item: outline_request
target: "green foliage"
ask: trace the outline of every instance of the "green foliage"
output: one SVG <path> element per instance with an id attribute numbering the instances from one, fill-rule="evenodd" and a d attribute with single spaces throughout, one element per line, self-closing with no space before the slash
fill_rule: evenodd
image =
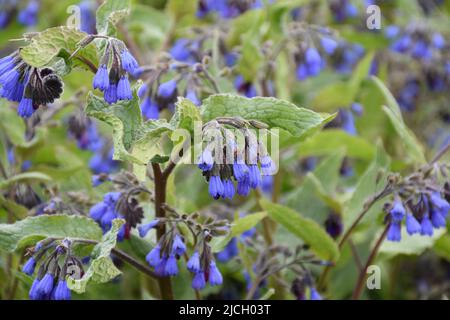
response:
<path id="1" fill-rule="evenodd" d="M 115 32 L 115 28 L 116 24 L 130 13 L 131 0 L 106 0 L 98 9 L 96 15 L 96 28 L 98 33 L 102 35 L 113 35 Z"/>

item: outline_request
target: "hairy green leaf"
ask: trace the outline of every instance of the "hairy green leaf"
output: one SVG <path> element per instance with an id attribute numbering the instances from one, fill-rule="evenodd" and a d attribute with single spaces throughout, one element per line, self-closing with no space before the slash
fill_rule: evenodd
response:
<path id="1" fill-rule="evenodd" d="M 96 18 L 96 28 L 98 33 L 104 35 L 110 35 L 114 34 L 116 24 L 130 13 L 130 7 L 131 3 L 130 0 L 107 0 L 97 9 Z"/>

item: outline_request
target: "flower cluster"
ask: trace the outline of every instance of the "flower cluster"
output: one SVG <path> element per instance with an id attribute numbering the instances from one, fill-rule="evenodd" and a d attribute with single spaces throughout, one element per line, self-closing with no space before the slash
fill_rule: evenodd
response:
<path id="1" fill-rule="evenodd" d="M 353 4 L 352 4 L 350 0 L 333 0 L 329 2 L 329 8 L 332 14 L 335 21 L 339 23 L 342 23 L 351 18 L 357 17 L 358 13 L 358 8 Z"/>
<path id="2" fill-rule="evenodd" d="M 121 100 L 132 100 L 132 92 L 129 80 L 129 75 L 133 75 L 138 72 L 139 66 L 137 61 L 129 51 L 123 42 L 114 38 L 107 38 L 104 52 L 100 60 L 100 64 L 93 80 L 93 87 L 104 92 L 104 99 L 109 104 L 113 104 Z"/>
<path id="3" fill-rule="evenodd" d="M 232 199 L 236 193 L 242 196 L 247 196 L 251 188 L 255 189 L 261 186 L 262 182 L 262 176 L 273 175 L 275 166 L 265 147 L 253 131 L 248 129 L 246 123 L 239 119 L 233 118 L 221 118 L 210 122 L 205 125 L 203 129 L 203 139 L 206 143 L 206 146 L 202 152 L 198 160 L 198 166 L 201 170 L 209 183 L 209 193 L 214 199 L 225 198 Z M 232 126 L 239 130 L 236 136 L 231 130 L 226 127 L 226 125 Z M 233 181 L 234 179 L 237 183 L 236 189 Z"/>
<path id="4" fill-rule="evenodd" d="M 232 0 L 234 1 L 226 0 L 200 0 L 198 4 L 197 15 L 198 18 L 202 18 L 211 13 L 215 12 L 219 14 L 222 18 L 227 19 L 233 18 L 238 16 L 249 10 L 255 9 L 262 8 L 263 4 L 263 0 Z"/>
<path id="5" fill-rule="evenodd" d="M 158 218 L 146 224 L 141 225 L 138 229 L 141 237 L 145 237 L 150 230 L 156 228 L 166 230 L 160 238 L 156 246 L 146 255 L 146 260 L 150 266 L 154 268 L 156 274 L 162 277 L 175 276 L 179 273 L 178 264 L 178 260 L 187 254 L 187 247 L 183 236 L 178 228 L 180 224 L 186 225 L 194 237 L 193 252 L 187 262 L 186 267 L 193 275 L 192 288 L 199 290 L 204 289 L 207 283 L 213 286 L 222 284 L 223 278 L 215 262 L 210 243 L 213 237 L 222 236 L 228 234 L 229 226 L 227 220 L 216 220 L 212 218 L 208 218 L 201 223 L 198 222 L 199 218 L 198 214 L 186 215 L 181 215 L 170 209 L 171 217 L 165 218 Z"/>
<path id="6" fill-rule="evenodd" d="M 450 210 L 450 185 L 447 181 L 443 188 L 438 185 L 436 176 L 432 174 L 433 169 L 420 171 L 406 178 L 405 181 L 401 181 L 394 190 L 394 198 L 392 202 L 385 205 L 386 219 L 389 224 L 389 228 L 387 234 L 387 239 L 391 241 L 401 241 L 401 227 L 403 222 L 405 223 L 406 231 L 409 235 L 418 234 L 425 236 L 432 236 L 435 229 L 444 228 L 446 225 L 446 219 Z"/>
<path id="7" fill-rule="evenodd" d="M 48 104 L 54 102 L 55 99 L 59 98 L 63 90 L 63 84 L 59 76 L 50 68 L 45 68 L 41 69 L 32 67 L 25 63 L 21 58 L 18 51 L 10 55 L 0 59 L 0 97 L 4 98 L 10 101 L 18 102 L 18 114 L 22 117 L 26 118 L 30 117 L 39 106 Z"/>
<path id="8" fill-rule="evenodd" d="M 67 239 L 60 241 L 48 238 L 37 243 L 35 247 L 31 248 L 28 253 L 32 256 L 25 262 L 21 271 L 30 276 L 34 274 L 36 269 L 38 270 L 29 292 L 29 298 L 32 300 L 71 300 L 71 292 L 67 285 L 67 277 L 71 277 L 78 280 L 83 274 L 83 268 L 82 263 L 77 257 L 72 254 L 71 250 L 72 242 Z"/>
<path id="9" fill-rule="evenodd" d="M 40 1 L 36 0 L 22 1 L 25 5 L 20 7 L 17 0 L 3 0 L 0 4 L 0 29 L 4 29 L 10 24 L 12 19 L 15 12 L 18 11 L 17 20 L 21 25 L 29 27 L 37 25 L 38 14 L 40 6 Z"/>
<path id="10" fill-rule="evenodd" d="M 111 229 L 113 220 L 119 218 L 125 218 L 117 211 L 117 204 L 121 196 L 121 192 L 109 192 L 103 196 L 103 201 L 96 204 L 90 209 L 90 217 L 98 223 L 101 227 L 104 233 L 105 233 Z M 120 242 L 129 235 L 129 227 L 125 224 L 120 227 L 117 237 Z"/>
<path id="11" fill-rule="evenodd" d="M 97 5 L 96 1 L 90 0 L 82 0 L 78 5 L 80 9 L 80 30 L 89 34 L 95 34 L 96 32 L 96 22 L 95 13 Z"/>

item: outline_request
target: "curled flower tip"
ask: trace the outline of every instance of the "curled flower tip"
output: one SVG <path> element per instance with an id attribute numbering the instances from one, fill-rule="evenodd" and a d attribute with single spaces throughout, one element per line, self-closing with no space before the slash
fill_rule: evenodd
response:
<path id="1" fill-rule="evenodd" d="M 217 267 L 215 262 L 213 261 L 211 261 L 209 271 L 209 283 L 214 286 L 215 285 L 221 285 L 223 281 L 223 279 L 222 275 Z"/>
<path id="2" fill-rule="evenodd" d="M 407 214 L 406 217 L 406 229 L 408 234 L 411 235 L 422 232 L 421 231 L 421 225 L 417 220 L 412 214 Z"/>
<path id="3" fill-rule="evenodd" d="M 421 223 L 421 235 L 432 236 L 433 234 L 433 226 L 428 216 L 424 216 Z"/>
<path id="4" fill-rule="evenodd" d="M 52 291 L 54 283 L 54 278 L 52 274 L 48 273 L 46 273 L 44 277 L 41 279 L 37 288 L 38 293 L 43 296 L 49 296 Z"/>
<path id="5" fill-rule="evenodd" d="M 90 210 L 90 216 L 93 220 L 98 221 L 100 221 L 102 217 L 106 212 L 108 208 L 106 204 L 103 202 L 102 202 L 95 204 Z"/>
<path id="6" fill-rule="evenodd" d="M 170 276 L 174 276 L 178 274 L 178 271 L 177 260 L 174 254 L 171 254 L 167 260 L 167 261 L 165 265 L 165 275 Z"/>
<path id="7" fill-rule="evenodd" d="M 132 54 L 127 50 L 123 50 L 121 54 L 121 60 L 123 69 L 128 72 L 132 74 L 134 73 L 135 69 L 139 67 L 139 65 L 138 63 Z"/>
<path id="8" fill-rule="evenodd" d="M 392 222 L 389 227 L 388 233 L 387 234 L 387 238 L 389 241 L 398 242 L 401 240 L 401 226 L 400 222 Z"/>
<path id="9" fill-rule="evenodd" d="M 209 192 L 211 196 L 215 199 L 217 199 L 224 195 L 224 187 L 222 182 L 219 176 L 212 176 L 210 177 L 209 186 Z"/>
<path id="10" fill-rule="evenodd" d="M 29 258 L 22 268 L 22 272 L 26 274 L 31 276 L 34 272 L 36 264 L 36 260 L 32 257 L 30 258 Z"/>
<path id="11" fill-rule="evenodd" d="M 32 99 L 28 98 L 23 98 L 19 104 L 18 109 L 18 114 L 23 118 L 28 118 L 32 116 L 34 112 L 33 104 Z"/>
<path id="12" fill-rule="evenodd" d="M 102 91 L 108 90 L 109 86 L 109 77 L 107 67 L 105 64 L 99 67 L 94 77 L 93 81 L 93 85 L 94 89 L 98 89 Z"/>
<path id="13" fill-rule="evenodd" d="M 140 237 L 145 237 L 150 230 L 155 227 L 159 224 L 159 221 L 160 220 L 156 219 L 147 224 L 139 226 L 138 229 Z"/>
<path id="14" fill-rule="evenodd" d="M 161 249 L 160 245 L 157 245 L 147 254 L 146 259 L 147 263 L 151 266 L 155 268 L 159 265 L 160 265 L 162 260 L 161 257 Z"/>
<path id="15" fill-rule="evenodd" d="M 64 280 L 59 280 L 55 290 L 54 297 L 55 300 L 70 300 L 71 298 L 71 292 L 67 285 L 66 281 Z"/>
<path id="16" fill-rule="evenodd" d="M 174 80 L 170 80 L 168 81 L 163 83 L 159 86 L 158 90 L 158 94 L 160 97 L 167 98 L 171 97 L 174 93 L 176 89 L 177 85 L 177 82 Z"/>
<path id="17" fill-rule="evenodd" d="M 322 298 L 318 291 L 317 292 L 316 288 L 312 287 L 310 290 L 310 300 L 322 300 Z"/>
<path id="18" fill-rule="evenodd" d="M 396 199 L 394 202 L 392 209 L 390 210 L 390 214 L 394 222 L 400 222 L 404 218 L 406 211 L 400 200 Z"/>
<path id="19" fill-rule="evenodd" d="M 205 276 L 203 271 L 198 271 L 200 272 L 196 272 L 193 278 L 191 287 L 196 290 L 200 290 L 204 288 L 206 285 Z"/>
<path id="20" fill-rule="evenodd" d="M 195 251 L 187 263 L 187 268 L 190 272 L 195 273 L 201 272 L 200 271 L 200 257 L 198 251 Z"/>
<path id="21" fill-rule="evenodd" d="M 172 245 L 172 254 L 179 255 L 177 256 L 181 256 L 185 253 L 186 249 L 186 246 L 183 241 L 183 240 L 180 235 L 176 234 Z"/>

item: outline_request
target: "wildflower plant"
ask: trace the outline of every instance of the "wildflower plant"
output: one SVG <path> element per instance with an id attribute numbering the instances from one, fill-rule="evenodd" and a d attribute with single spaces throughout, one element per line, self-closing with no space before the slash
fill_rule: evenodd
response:
<path id="1" fill-rule="evenodd" d="M 0 278 L 0 299 L 28 298 L 34 300 L 100 299 L 208 299 L 213 298 L 314 300 L 351 298 L 431 298 L 444 297 L 442 269 L 449 257 L 447 221 L 450 208 L 448 105 L 449 61 L 449 33 L 435 24 L 414 24 L 395 17 L 405 6 L 403 1 L 382 8 L 389 27 L 377 33 L 360 27 L 365 9 L 375 1 L 226 1 L 168 1 L 164 9 L 145 1 L 79 1 L 76 15 L 68 17 L 67 25 L 60 25 L 62 13 L 42 1 L 0 1 L 0 29 L 9 31 L 0 33 L 0 261 L 9 261 Z M 427 289 L 417 290 L 416 275 L 403 273 L 375 293 L 365 288 L 368 268 L 377 263 L 387 275 L 394 263 L 408 271 L 421 258 L 434 271 L 421 275 Z M 421 18 L 432 16 L 434 11 L 420 0 L 417 9 Z M 124 281 L 131 290 L 119 290 Z M 406 287 L 394 291 L 399 282 Z"/>

